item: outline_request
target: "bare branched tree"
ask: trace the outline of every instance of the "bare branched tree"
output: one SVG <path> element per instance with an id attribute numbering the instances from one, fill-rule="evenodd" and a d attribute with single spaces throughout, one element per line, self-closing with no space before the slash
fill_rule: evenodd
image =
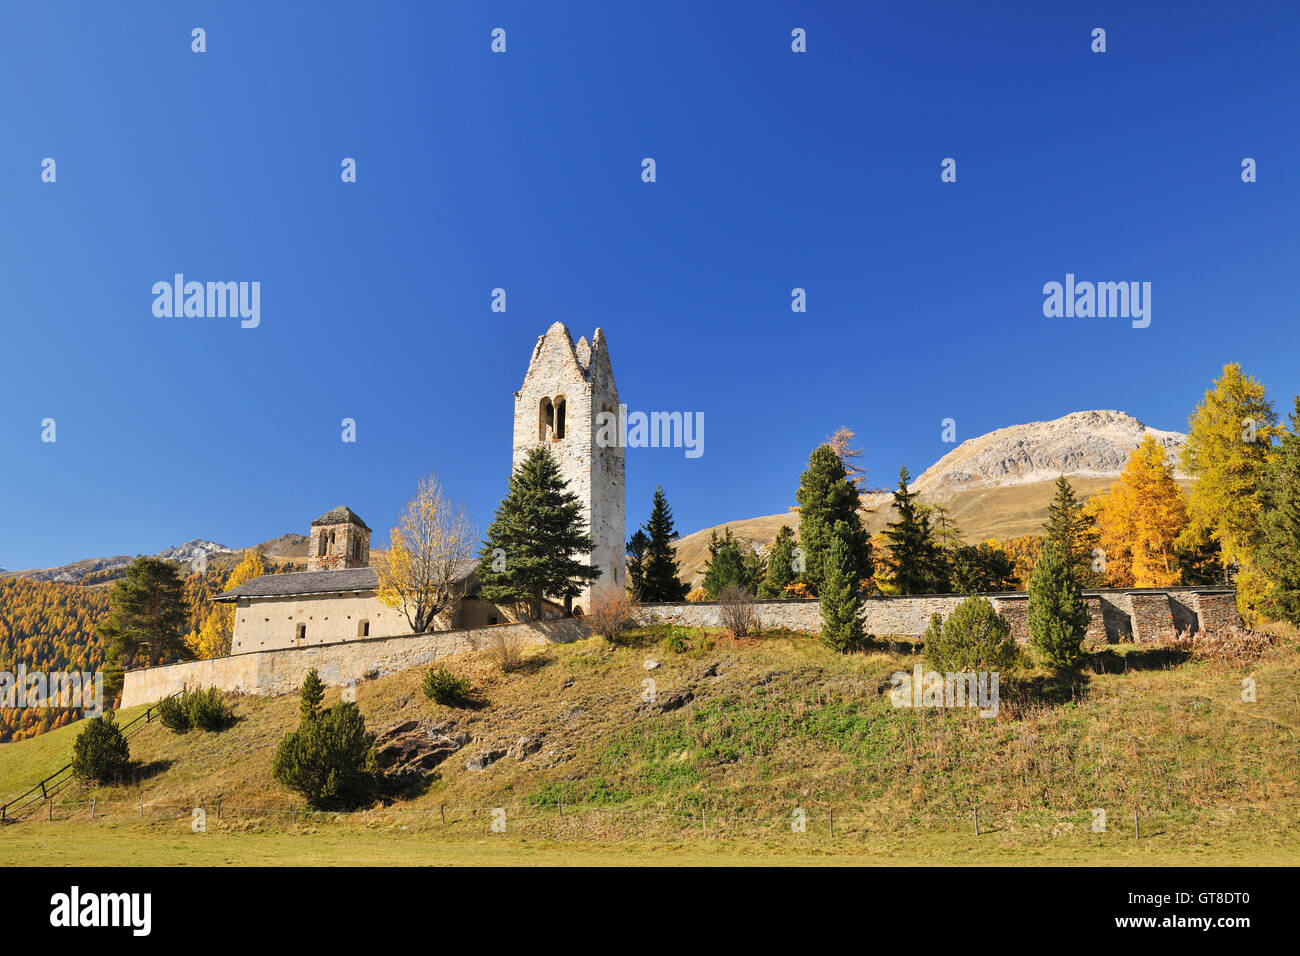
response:
<path id="1" fill-rule="evenodd" d="M 376 554 L 376 571 L 379 585 L 377 597 L 386 605 L 402 611 L 414 633 L 423 633 L 431 629 L 439 614 L 453 614 L 464 596 L 467 581 L 466 564 L 475 554 L 478 534 L 465 508 L 447 498 L 434 475 L 420 479 L 417 495 L 411 499 L 390 534 L 391 547 Z"/>

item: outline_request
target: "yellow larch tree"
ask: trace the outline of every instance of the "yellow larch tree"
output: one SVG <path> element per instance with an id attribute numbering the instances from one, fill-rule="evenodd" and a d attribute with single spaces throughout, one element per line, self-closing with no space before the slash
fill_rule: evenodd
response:
<path id="1" fill-rule="evenodd" d="M 214 604 L 196 632 L 191 631 L 184 640 L 198 658 L 211 658 L 229 655 L 233 636 L 234 608 L 230 603 Z M 223 587 L 222 591 L 229 591 L 267 572 L 261 553 L 251 548 L 246 550 Z"/>
<path id="2" fill-rule="evenodd" d="M 1187 522 L 1186 499 L 1173 476 L 1173 465 L 1161 444 L 1149 434 L 1132 453 L 1120 478 L 1107 492 L 1090 500 L 1084 510 L 1094 518 L 1098 546 L 1103 552 L 1105 563 L 1104 576 L 1108 584 L 1120 587 L 1164 587 L 1177 583 L 1180 573 L 1176 563 L 1175 543 Z"/>

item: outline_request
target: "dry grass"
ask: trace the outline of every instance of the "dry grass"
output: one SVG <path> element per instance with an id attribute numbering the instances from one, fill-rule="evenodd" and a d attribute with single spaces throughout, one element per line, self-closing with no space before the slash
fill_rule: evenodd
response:
<path id="1" fill-rule="evenodd" d="M 1184 652 L 1194 659 L 1233 663 L 1248 663 L 1256 661 L 1274 649 L 1280 640 L 1272 635 L 1239 628 L 1219 628 L 1219 629 L 1191 632 L 1180 632 L 1171 644 L 1174 648 Z"/>
<path id="2" fill-rule="evenodd" d="M 379 732 L 411 719 L 439 722 L 448 734 L 471 734 L 475 742 L 441 765 L 425 791 L 359 818 L 289 816 L 297 798 L 274 783 L 269 768 L 276 741 L 297 722 L 296 698 L 231 697 L 239 721 L 223 733 L 176 736 L 153 724 L 130 742 L 143 771 L 139 784 L 68 793 L 65 799 L 97 797 L 117 827 L 138 831 L 163 860 L 165 836 L 187 826 L 180 809 L 223 801 L 223 829 L 271 836 L 315 834 L 322 842 L 340 826 L 372 838 L 375 826 L 397 834 L 403 827 L 454 843 L 488 838 L 484 808 L 505 807 L 513 824 L 509 841 L 555 841 L 558 862 L 581 850 L 707 848 L 724 839 L 736 853 L 777 856 L 798 851 L 789 838 L 789 812 L 804 807 L 817 852 L 850 857 L 892 846 L 933 845 L 934 860 L 1111 862 L 1142 850 L 1117 841 L 1137 808 L 1164 856 L 1215 862 L 1238 858 L 1253 844 L 1278 858 L 1299 859 L 1300 754 L 1295 735 L 1300 719 L 1300 655 L 1289 641 L 1250 665 L 1122 647 L 1107 652 L 1124 663 L 1064 691 L 1042 675 L 1027 674 L 1016 701 L 988 720 L 971 711 L 895 709 L 888 700 L 889 675 L 916 662 L 909 645 L 879 644 L 868 653 L 840 656 L 802 635 L 779 633 L 741 644 L 716 631 L 655 627 L 636 631 L 627 646 L 611 646 L 598 639 L 528 650 L 519 669 L 504 674 L 488 650 L 446 658 L 446 666 L 482 690 L 487 704 L 468 711 L 437 706 L 420 694 L 421 668 L 360 684 L 356 697 L 371 729 Z M 0 782 L 14 793 L 71 742 L 72 729 L 0 748 Z M 484 770 L 468 771 L 465 759 L 484 750 L 506 748 L 528 733 L 542 736 L 542 747 L 524 759 L 503 758 Z M 662 701 L 689 689 L 695 697 L 679 709 L 657 714 L 640 706 L 648 672 Z M 971 806 L 979 804 L 982 827 L 997 831 L 977 849 L 963 847 Z M 1107 807 L 1115 834 L 1098 837 L 1087 829 L 1092 807 Z M 388 861 L 414 861 L 421 850 L 395 842 Z M 1257 682 L 1257 702 L 1243 703 L 1239 686 L 1246 675 Z M 131 817 L 141 789 L 151 807 L 144 818 Z M 25 825 L 0 829 L 0 840 L 24 839 Z M 661 665 L 646 672 L 648 656 Z"/>

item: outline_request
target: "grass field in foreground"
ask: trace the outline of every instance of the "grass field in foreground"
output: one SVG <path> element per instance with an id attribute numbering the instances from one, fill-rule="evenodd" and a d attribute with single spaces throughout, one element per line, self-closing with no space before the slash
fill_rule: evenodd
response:
<path id="1" fill-rule="evenodd" d="M 129 742 L 139 775 L 126 785 L 86 788 L 74 783 L 58 793 L 52 823 L 42 811 L 0 830 L 0 859 L 34 863 L 178 864 L 187 863 L 693 863 L 1090 864 L 1280 864 L 1300 862 L 1300 652 L 1290 636 L 1261 660 L 1243 664 L 1188 660 L 1161 648 L 1113 646 L 1094 653 L 1082 678 L 1062 686 L 1031 670 L 1004 684 L 1001 711 L 989 720 L 968 709 L 897 709 L 888 698 L 889 675 L 921 661 L 908 641 L 880 641 L 863 654 L 838 656 L 804 634 L 778 633 L 747 642 L 696 629 L 653 628 L 618 648 L 593 639 L 536 649 L 520 671 L 503 676 L 485 653 L 457 655 L 444 663 L 479 688 L 484 706 L 459 710 L 433 704 L 420 693 L 421 668 L 366 681 L 357 690 L 358 705 L 375 732 L 416 721 L 442 734 L 473 738 L 416 791 L 360 816 L 302 815 L 303 801 L 271 779 L 275 742 L 298 721 L 297 697 L 230 697 L 238 721 L 221 733 L 174 734 L 153 722 Z M 10 798 L 68 760 L 77 726 L 0 747 L 0 794 Z M 502 753 L 527 734 L 542 739 L 540 748 L 473 770 L 466 760 L 491 749 Z M 660 699 L 678 698 L 682 705 L 661 714 L 643 701 L 646 675 L 653 673 Z M 208 813 L 208 833 L 190 833 L 190 810 L 203 805 Z M 507 833 L 489 833 L 489 814 L 495 806 L 507 809 Z M 1091 833 L 1091 809 L 1107 809 L 1107 833 Z M 792 809 L 807 810 L 807 833 L 791 833 Z M 1256 682 L 1257 700 L 1241 699 L 1246 676 Z M 979 807 L 982 834 L 973 836 L 972 806 Z M 1141 839 L 1134 836 L 1133 811 L 1141 812 Z"/>
<path id="2" fill-rule="evenodd" d="M 146 828 L 108 818 L 90 823 L 83 812 L 81 820 L 36 821 L 0 832 L 0 854 L 10 866 L 370 866 L 643 866 L 873 866 L 1054 865 L 1185 866 L 1218 865 L 1282 866 L 1300 863 L 1300 846 L 1292 830 L 1262 839 L 1242 829 L 1223 828 L 1204 833 L 1192 844 L 1167 831 L 1136 839 L 1128 831 L 1102 835 L 1076 831 L 1055 837 L 991 831 L 975 838 L 970 831 L 861 837 L 794 835 L 779 841 L 714 836 L 687 842 L 660 843 L 634 839 L 615 843 L 553 839 L 512 833 L 488 834 L 481 828 L 453 826 L 449 833 L 405 828 L 396 822 L 357 826 L 334 824 L 252 831 L 211 827 L 204 833 L 191 832 L 189 817 Z"/>

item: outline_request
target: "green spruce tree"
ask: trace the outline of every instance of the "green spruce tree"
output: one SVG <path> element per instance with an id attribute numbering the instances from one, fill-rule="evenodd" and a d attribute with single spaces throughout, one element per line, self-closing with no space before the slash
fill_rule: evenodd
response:
<path id="1" fill-rule="evenodd" d="M 1260 568 L 1270 581 L 1263 608 L 1268 614 L 1300 626 L 1300 396 L 1296 396 L 1293 413 L 1290 417 L 1290 430 L 1283 435 L 1276 455 L 1271 462 L 1262 487 L 1260 525 L 1262 539 L 1256 558 Z"/>
<path id="2" fill-rule="evenodd" d="M 851 572 L 859 581 L 871 577 L 873 569 L 870 540 L 858 514 L 860 503 L 857 490 L 843 462 L 830 444 L 823 444 L 812 451 L 807 468 L 802 474 L 797 496 L 799 507 L 799 542 L 803 549 L 806 568 L 803 579 L 815 593 L 819 593 L 825 572 L 825 562 L 837 523 L 843 522 L 845 529 L 843 543 L 848 549 Z"/>
<path id="3" fill-rule="evenodd" d="M 706 563 L 703 580 L 703 587 L 710 600 L 716 600 L 723 590 L 731 583 L 749 592 L 749 584 L 745 562 L 740 546 L 727 526 L 723 536 L 719 537 L 716 531 L 712 532 L 708 548 L 709 557 Z"/>
<path id="4" fill-rule="evenodd" d="M 644 580 L 644 561 L 649 539 L 643 530 L 638 529 L 629 540 L 626 547 L 627 567 L 627 591 L 634 598 L 641 600 Z"/>
<path id="5" fill-rule="evenodd" d="M 797 580 L 798 574 L 795 569 L 795 554 L 796 544 L 793 531 L 788 525 L 782 525 L 770 549 L 764 576 L 759 588 L 758 596 L 763 599 L 778 599 L 786 596 L 785 588 Z"/>
<path id="6" fill-rule="evenodd" d="M 1076 579 L 1066 558 L 1053 542 L 1047 542 L 1029 580 L 1027 613 L 1030 642 L 1040 663 L 1053 669 L 1074 669 L 1083 660 L 1082 645 L 1089 622 L 1089 614 Z"/>
<path id="7" fill-rule="evenodd" d="M 138 557 L 126 570 L 123 578 L 116 582 L 110 594 L 110 616 L 100 632 L 107 648 L 108 660 L 119 667 L 155 666 L 193 657 L 183 638 L 189 615 L 185 594 L 185 585 L 175 564 L 152 557 Z"/>
<path id="8" fill-rule="evenodd" d="M 324 686 L 320 679 L 317 669 L 313 667 L 307 674 L 300 689 L 300 721 L 308 721 L 314 719 L 318 714 L 324 695 Z"/>
<path id="9" fill-rule="evenodd" d="M 819 596 L 822 625 L 821 640 L 830 647 L 843 653 L 859 649 L 863 642 L 861 582 L 853 552 L 853 530 L 846 522 L 840 521 L 835 524 L 824 558 L 822 584 Z"/>
<path id="10" fill-rule="evenodd" d="M 677 537 L 672 514 L 665 494 L 661 486 L 655 490 L 650 517 L 644 527 L 644 531 L 648 537 L 642 564 L 643 582 L 640 599 L 647 602 L 676 602 L 683 601 L 688 590 L 679 577 L 679 565 L 676 559 L 673 544 Z"/>
<path id="11" fill-rule="evenodd" d="M 1049 506 L 1047 522 L 1044 527 L 1045 541 L 1056 545 L 1057 549 L 1066 559 L 1077 581 L 1082 583 L 1091 580 L 1091 550 L 1086 536 L 1091 523 L 1085 512 L 1083 503 L 1077 499 L 1072 486 L 1063 474 L 1057 480 L 1055 495 Z"/>
<path id="12" fill-rule="evenodd" d="M 548 597 L 569 603 L 602 574 L 600 569 L 573 556 L 590 553 L 595 545 L 585 525 L 579 497 L 569 491 L 554 459 L 544 445 L 533 449 L 510 478 L 508 493 L 499 506 L 485 536 L 479 570 L 480 592 L 487 601 L 527 607 L 534 618 L 541 618 L 543 602 Z"/>
<path id="13" fill-rule="evenodd" d="M 893 494 L 893 504 L 898 520 L 887 524 L 884 535 L 895 569 L 894 583 L 900 594 L 908 595 L 944 592 L 947 588 L 946 564 L 942 550 L 935 539 L 926 511 L 917 500 L 919 494 L 908 489 L 910 476 L 905 466 L 900 469 L 899 485 Z"/>

